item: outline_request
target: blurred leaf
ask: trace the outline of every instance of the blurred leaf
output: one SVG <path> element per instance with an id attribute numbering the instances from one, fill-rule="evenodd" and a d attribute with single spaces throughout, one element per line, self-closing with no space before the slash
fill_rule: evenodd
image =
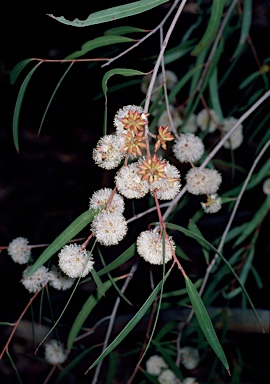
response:
<path id="1" fill-rule="evenodd" d="M 195 233 L 201 237 L 203 237 L 203 236 L 197 225 L 190 219 L 188 225 L 188 229 L 194 233 Z M 200 243 L 202 251 L 204 255 L 206 262 L 206 264 L 209 264 L 209 253 L 205 248 L 205 242 L 199 242 L 199 240 L 197 241 Z"/>
<path id="2" fill-rule="evenodd" d="M 165 50 L 164 59 L 164 64 L 166 65 L 175 61 L 179 59 L 191 51 L 193 44 L 194 43 L 196 39 L 192 39 L 177 46 L 173 48 L 166 51 Z"/>
<path id="3" fill-rule="evenodd" d="M 84 357 L 96 348 L 101 346 L 99 345 L 94 345 L 89 348 L 84 350 L 84 351 L 74 358 L 71 361 L 63 370 L 59 371 L 59 373 L 55 381 L 55 383 L 59 383 L 77 364 L 79 364 Z"/>
<path id="4" fill-rule="evenodd" d="M 254 247 L 252 247 L 249 252 L 249 254 L 247 259 L 245 262 L 240 274 L 239 278 L 241 281 L 244 286 L 247 278 L 252 266 L 252 263 L 254 255 Z M 242 292 L 241 287 L 237 287 L 237 288 L 228 293 L 227 294 L 224 290 L 223 292 L 223 296 L 224 298 L 229 300 L 233 298 Z"/>
<path id="5" fill-rule="evenodd" d="M 51 14 L 47 14 L 54 19 L 64 24 L 65 24 L 77 27 L 84 27 L 97 24 L 113 21 L 131 16 L 142 13 L 160 5 L 167 2 L 169 0 L 142 0 L 110 8 L 95 12 L 89 15 L 87 19 L 83 21 L 78 19 L 72 21 L 66 20 L 63 16 L 59 17 L 56 17 Z"/>
<path id="6" fill-rule="evenodd" d="M 106 380 L 106 384 L 111 384 L 115 381 L 114 380 L 116 374 L 116 370 L 118 363 L 118 356 L 113 352 L 109 354 L 109 363 L 108 372 Z"/>
<path id="7" fill-rule="evenodd" d="M 53 255 L 82 230 L 84 228 L 91 222 L 96 213 L 96 211 L 89 209 L 72 222 L 50 245 L 46 248 L 36 261 L 31 267 L 25 277 L 26 279 L 30 276 L 39 268 Z"/>
<path id="8" fill-rule="evenodd" d="M 202 237 L 201 237 L 194 233 L 180 226 L 174 224 L 168 223 L 166 223 L 166 228 L 174 230 L 177 230 L 183 233 L 187 236 L 195 239 L 199 242 L 204 242 L 206 247 L 213 250 L 215 253 L 219 255 L 219 256 L 227 266 L 231 272 L 238 282 L 246 296 L 249 302 L 258 321 L 261 326 L 262 326 L 260 319 L 254 306 L 253 303 L 244 286 L 230 264 L 226 259 L 215 247 Z M 158 222 L 154 224 L 158 225 Z M 270 194 L 268 197 L 269 197 L 270 200 Z"/>
<path id="9" fill-rule="evenodd" d="M 240 39 L 235 51 L 232 57 L 232 59 L 234 59 L 241 53 L 246 42 L 247 41 L 251 25 L 252 19 L 252 0 L 246 0 L 241 4 L 243 4 L 243 8 L 242 21 Z"/>
<path id="10" fill-rule="evenodd" d="M 111 35 L 113 36 L 107 35 L 109 36 L 102 36 L 89 41 L 83 44 L 80 51 L 77 51 L 67 56 L 64 60 L 72 60 L 82 56 L 94 49 L 104 46 L 106 46 L 119 43 L 134 42 L 134 40 L 130 38 L 121 36 L 117 36 Z"/>
<path id="11" fill-rule="evenodd" d="M 263 288 L 263 284 L 262 280 L 259 275 L 257 271 L 253 265 L 251 267 L 251 271 L 253 275 L 259 289 L 262 289 Z"/>
<path id="12" fill-rule="evenodd" d="M 43 62 L 39 62 L 28 74 L 25 78 L 20 88 L 18 96 L 16 102 L 13 117 L 13 139 L 16 150 L 19 152 L 18 128 L 18 124 L 20 113 L 22 103 L 27 86 L 33 74 L 38 67 Z"/>
<path id="13" fill-rule="evenodd" d="M 77 336 L 81 329 L 84 323 L 91 312 L 98 302 L 103 296 L 104 294 L 112 285 L 111 281 L 106 281 L 103 285 L 102 289 L 98 288 L 96 294 L 91 294 L 87 300 L 85 302 L 82 308 L 77 315 L 77 316 L 70 330 L 67 341 L 67 349 L 70 350 L 74 342 L 74 340 Z"/>
<path id="14" fill-rule="evenodd" d="M 170 270 L 169 270 L 162 281 L 159 283 L 137 313 L 136 314 L 128 323 L 115 339 L 112 342 L 101 354 L 91 365 L 88 369 L 87 372 L 95 366 L 109 354 L 116 346 L 120 344 L 121 341 L 125 339 L 125 338 L 132 330 L 143 317 L 149 308 L 152 304 L 163 285 L 170 273 Z"/>
<path id="15" fill-rule="evenodd" d="M 92 268 L 90 272 L 91 272 L 91 276 L 92 275 L 97 287 L 99 292 L 100 292 L 101 295 L 104 295 L 105 293 L 103 286 L 103 283 L 98 275 L 98 274 L 94 268 Z"/>
<path id="16" fill-rule="evenodd" d="M 26 66 L 28 63 L 36 59 L 32 58 L 30 59 L 26 59 L 22 61 L 21 61 L 14 67 L 10 73 L 10 78 L 11 84 L 14 84 L 16 81 L 18 77 L 22 71 Z"/>
<path id="17" fill-rule="evenodd" d="M 223 0 L 213 0 L 211 9 L 211 13 L 210 18 L 208 22 L 206 30 L 203 36 L 200 41 L 193 50 L 192 49 L 191 55 L 196 56 L 198 56 L 203 50 L 209 46 L 215 37 L 218 29 L 219 28 L 223 10 L 225 3 Z"/>
<path id="18" fill-rule="evenodd" d="M 23 383 L 20 376 L 17 368 L 10 354 L 7 349 L 6 354 L 13 369 L 15 374 L 16 380 L 17 383 L 22 384 L 23 384 Z"/>
<path id="19" fill-rule="evenodd" d="M 218 74 L 217 67 L 216 67 L 213 72 L 209 80 L 209 91 L 211 103 L 213 108 L 217 114 L 219 118 L 218 121 L 218 123 L 222 123 L 223 117 L 222 109 L 221 106 L 219 98 L 218 85 Z"/>
<path id="20" fill-rule="evenodd" d="M 243 81 L 242 82 L 239 86 L 239 89 L 243 89 L 244 88 L 248 85 L 255 79 L 259 76 L 261 75 L 259 71 L 255 71 L 257 72 L 253 73 L 250 75 Z"/>
<path id="21" fill-rule="evenodd" d="M 240 226 L 241 230 L 240 232 L 241 234 L 238 238 L 234 245 L 234 247 L 242 243 L 252 232 L 256 230 L 256 229 L 269 211 L 270 209 L 270 195 L 268 195 L 265 200 L 261 206 L 254 215 L 252 219 L 246 223 Z"/>
<path id="22" fill-rule="evenodd" d="M 229 372 L 229 365 L 226 357 L 218 339 L 215 332 L 214 328 L 207 312 L 203 302 L 198 293 L 195 287 L 191 281 L 187 276 L 184 276 L 186 284 L 187 291 L 191 302 L 196 316 L 202 330 L 209 344 L 228 372 Z"/>
<path id="23" fill-rule="evenodd" d="M 146 30 L 139 28 L 128 26 L 123 26 L 121 27 L 113 28 L 105 31 L 104 34 L 105 36 L 110 35 L 117 35 L 119 36 L 131 33 L 140 32 L 147 32 Z"/>

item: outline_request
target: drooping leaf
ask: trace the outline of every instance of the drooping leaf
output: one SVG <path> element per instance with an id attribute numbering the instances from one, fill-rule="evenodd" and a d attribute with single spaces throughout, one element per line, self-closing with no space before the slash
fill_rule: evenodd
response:
<path id="1" fill-rule="evenodd" d="M 223 261 L 227 266 L 241 287 L 246 297 L 249 302 L 254 313 L 260 325 L 262 326 L 262 324 L 256 310 L 250 297 L 244 286 L 236 273 L 230 264 L 222 254 L 210 243 L 203 237 L 200 236 L 180 226 L 170 223 L 166 223 L 166 226 L 168 229 L 177 230 L 183 233 L 187 236 L 197 240 L 200 244 L 203 242 L 208 249 L 212 249 Z M 262 329 L 263 331 L 263 326 Z"/>
<path id="2" fill-rule="evenodd" d="M 247 41 L 251 25 L 252 19 L 252 0 L 245 0 L 243 3 L 243 8 L 242 21 L 240 39 L 235 51 L 231 59 L 235 59 L 242 51 Z"/>
<path id="3" fill-rule="evenodd" d="M 20 88 L 17 98 L 14 110 L 13 119 L 13 139 L 16 150 L 19 152 L 18 128 L 18 125 L 21 107 L 25 92 L 28 84 L 33 74 L 38 67 L 42 62 L 39 62 L 28 74 L 25 78 Z"/>
<path id="4" fill-rule="evenodd" d="M 103 296 L 104 294 L 112 285 L 111 281 L 106 281 L 103 285 L 102 289 L 98 288 L 96 294 L 93 294 L 89 296 L 89 297 L 84 304 L 82 308 L 78 314 L 70 330 L 67 341 L 67 349 L 70 350 L 74 342 L 74 340 L 77 336 L 81 329 L 84 323 L 91 312 L 98 302 Z"/>
<path id="5" fill-rule="evenodd" d="M 106 35 L 108 36 L 104 36 L 98 37 L 87 42 L 82 45 L 81 50 L 75 52 L 67 56 L 64 60 L 72 60 L 82 56 L 94 49 L 104 46 L 113 45 L 113 44 L 130 42 L 134 42 L 134 40 L 130 38 L 122 36 Z"/>
<path id="6" fill-rule="evenodd" d="M 240 225 L 241 231 L 240 230 L 241 235 L 237 238 L 237 240 L 234 245 L 235 246 L 239 245 L 242 242 L 254 231 L 255 231 L 258 226 L 263 219 L 269 211 L 270 209 L 270 195 L 268 195 L 265 200 L 264 202 L 254 215 L 252 219 L 246 223 L 244 223 L 241 227 Z"/>
<path id="7" fill-rule="evenodd" d="M 120 344 L 121 341 L 125 339 L 125 338 L 132 330 L 142 318 L 152 304 L 163 285 L 168 276 L 169 276 L 170 270 L 169 270 L 162 281 L 156 287 L 137 313 L 136 314 L 129 322 L 119 334 L 111 343 L 101 354 L 91 365 L 88 369 L 87 372 L 94 367 L 110 353 L 116 346 Z"/>
<path id="8" fill-rule="evenodd" d="M 32 266 L 28 272 L 25 277 L 27 278 L 30 276 L 39 268 L 53 255 L 75 236 L 84 228 L 91 222 L 96 213 L 96 210 L 89 210 L 81 214 L 81 215 L 76 219 L 56 238 L 44 251 Z"/>
<path id="9" fill-rule="evenodd" d="M 105 98 L 104 120 L 104 128 L 103 133 L 105 136 L 107 129 L 107 90 L 108 92 L 107 82 L 111 76 L 116 75 L 120 75 L 128 77 L 129 76 L 141 75 L 145 75 L 146 74 L 137 70 L 122 68 L 116 68 L 111 70 L 110 70 L 103 76 L 102 83 L 102 87 Z"/>
<path id="10" fill-rule="evenodd" d="M 131 33 L 142 32 L 147 32 L 146 30 L 139 28 L 128 26 L 121 26 L 123 27 L 118 27 L 107 30 L 104 33 L 105 36 L 111 35 L 115 35 L 119 36 Z"/>
<path id="11" fill-rule="evenodd" d="M 43 124 L 44 121 L 47 114 L 49 108 L 56 93 L 62 82 L 69 71 L 73 65 L 74 63 L 72 62 L 64 73 L 61 77 L 61 78 L 55 88 L 48 103 L 44 113 L 39 127 L 38 134 L 39 135 L 41 131 Z"/>
<path id="12" fill-rule="evenodd" d="M 75 20 L 71 21 L 66 19 L 62 16 L 60 17 L 56 17 L 51 14 L 47 15 L 64 24 L 77 27 L 84 27 L 98 24 L 116 20 L 128 17 L 142 13 L 147 11 L 162 4 L 167 2 L 169 0 L 141 0 L 134 2 L 130 3 L 95 12 L 89 15 L 87 19 L 82 21 L 76 18 Z"/>
<path id="13" fill-rule="evenodd" d="M 191 280 L 185 275 L 186 288 L 196 316 L 200 326 L 209 344 L 228 372 L 229 372 L 229 365 L 227 359 L 220 343 L 218 339 L 212 323 L 204 305 L 204 304 Z"/>
<path id="14" fill-rule="evenodd" d="M 203 36 L 200 41 L 192 51 L 190 55 L 197 56 L 207 47 L 208 47 L 215 37 L 215 36 L 220 25 L 220 23 L 222 16 L 223 10 L 225 3 L 223 0 L 213 0 L 211 9 L 211 13 L 207 26 L 206 30 Z"/>
<path id="15" fill-rule="evenodd" d="M 10 74 L 10 78 L 11 84 L 14 84 L 16 81 L 18 77 L 22 71 L 26 66 L 27 64 L 36 59 L 31 58 L 30 59 L 26 59 L 22 61 L 21 61 L 17 64 L 16 65 L 12 70 Z"/>

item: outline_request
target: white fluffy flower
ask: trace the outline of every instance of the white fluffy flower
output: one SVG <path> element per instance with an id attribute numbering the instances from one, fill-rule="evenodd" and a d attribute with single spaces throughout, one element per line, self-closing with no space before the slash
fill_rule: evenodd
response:
<path id="1" fill-rule="evenodd" d="M 177 110 L 174 106 L 170 105 L 169 108 L 173 124 L 175 129 L 179 127 L 181 125 L 182 121 L 179 114 Z M 165 126 L 163 127 L 169 126 L 169 131 L 172 131 L 171 124 L 168 114 L 167 109 L 161 114 L 161 115 L 158 120 L 158 126 Z"/>
<path id="2" fill-rule="evenodd" d="M 146 362 L 146 371 L 150 374 L 154 376 L 158 376 L 162 371 L 162 369 L 164 369 L 168 368 L 168 366 L 162 357 L 157 355 L 152 355 Z"/>
<path id="3" fill-rule="evenodd" d="M 82 250 L 81 246 L 74 243 L 75 244 L 66 245 L 63 247 L 58 255 L 59 259 L 58 264 L 62 271 L 68 276 L 72 278 L 85 277 L 93 268 L 94 261 L 89 251 L 84 249 Z"/>
<path id="4" fill-rule="evenodd" d="M 117 244 L 123 239 L 127 232 L 127 224 L 125 219 L 123 215 L 118 212 L 111 213 L 106 211 L 104 211 L 97 214 L 94 218 L 92 222 L 91 229 L 97 240 L 97 241 L 103 245 L 108 246 Z"/>
<path id="5" fill-rule="evenodd" d="M 120 120 L 123 119 L 129 114 L 129 111 L 135 112 L 139 114 L 137 115 L 141 115 L 141 120 L 147 122 L 147 117 L 144 113 L 144 109 L 142 107 L 134 105 L 128 105 L 121 108 L 119 109 L 116 114 L 114 118 L 114 125 L 116 129 L 117 134 L 119 134 L 121 135 L 126 132 L 126 130 L 122 121 Z"/>
<path id="6" fill-rule="evenodd" d="M 178 79 L 177 75 L 173 72 L 169 70 L 167 70 L 165 71 L 166 85 L 167 89 L 170 90 L 174 87 L 178 80 Z M 157 85 L 159 86 L 163 84 L 163 74 L 161 71 L 157 77 Z"/>
<path id="7" fill-rule="evenodd" d="M 191 114 L 185 123 L 183 123 L 183 131 L 186 133 L 194 133 L 196 132 L 198 127 L 197 128 L 196 118 L 197 118 L 195 114 Z"/>
<path id="8" fill-rule="evenodd" d="M 31 267 L 32 266 L 28 266 L 23 272 L 23 276 L 22 283 L 27 290 L 31 293 L 36 293 L 39 289 L 43 287 L 50 281 L 51 277 L 49 270 L 44 266 L 42 266 L 35 272 L 30 276 L 26 278 L 25 276 L 26 276 L 29 271 Z"/>
<path id="9" fill-rule="evenodd" d="M 195 195 L 204 194 L 208 193 L 209 194 L 215 194 L 218 189 L 221 183 L 222 179 L 220 174 L 218 171 L 211 169 L 201 169 L 194 167 L 187 172 L 186 177 L 186 183 L 187 191 Z"/>
<path id="10" fill-rule="evenodd" d="M 124 148 L 125 140 L 122 136 L 118 135 L 106 135 L 99 139 L 96 147 L 93 151 L 93 158 L 96 164 L 102 168 L 109 170 L 117 167 L 120 163 L 124 156 L 123 150 Z"/>
<path id="11" fill-rule="evenodd" d="M 205 203 L 201 203 L 202 207 L 206 213 L 214 213 L 218 212 L 221 208 L 222 204 L 221 198 L 216 194 L 212 194 L 207 198 L 207 202 Z"/>
<path id="12" fill-rule="evenodd" d="M 174 198 L 178 193 L 179 192 L 181 187 L 180 180 L 180 173 L 178 169 L 174 166 L 168 163 L 167 164 L 165 168 L 165 173 L 167 177 L 168 178 L 160 178 L 158 181 L 151 183 L 150 187 L 151 193 L 153 196 L 153 191 L 156 190 L 156 194 L 158 199 L 163 200 L 170 200 Z"/>
<path id="13" fill-rule="evenodd" d="M 26 264 L 29 260 L 31 256 L 31 249 L 29 245 L 28 247 L 29 240 L 23 237 L 17 237 L 10 242 L 7 251 L 8 253 L 11 257 L 14 262 L 21 264 Z"/>
<path id="14" fill-rule="evenodd" d="M 199 384 L 197 381 L 197 379 L 193 377 L 186 377 L 182 382 L 182 384 Z"/>
<path id="15" fill-rule="evenodd" d="M 144 260 L 152 264 L 159 265 L 163 264 L 163 240 L 161 234 L 153 230 L 148 230 L 140 233 L 137 239 L 137 251 L 140 256 L 144 258 Z M 165 247 L 164 258 L 165 258 L 164 262 L 166 263 L 172 259 L 172 249 L 175 250 L 175 245 L 173 239 L 169 236 L 170 245 L 165 238 Z"/>
<path id="16" fill-rule="evenodd" d="M 263 186 L 263 192 L 267 195 L 269 195 L 270 193 L 270 178 L 268 178 L 264 181 Z"/>
<path id="17" fill-rule="evenodd" d="M 227 141 L 225 141 L 223 145 L 225 148 L 234 150 L 240 146 L 243 140 L 243 126 L 244 125 L 240 124 L 231 135 Z M 231 130 L 238 120 L 233 117 L 230 117 L 223 120 L 222 130 L 224 135 Z"/>
<path id="18" fill-rule="evenodd" d="M 180 134 L 179 139 L 176 140 L 174 145 L 173 146 L 173 152 L 176 158 L 181 162 L 193 162 L 193 163 L 199 160 L 202 156 L 204 152 L 204 145 L 201 139 L 197 136 L 191 133 L 188 133 L 184 134 Z"/>
<path id="19" fill-rule="evenodd" d="M 126 166 L 121 167 L 121 168 L 117 173 L 115 177 L 115 181 L 117 189 L 122 195 L 129 199 L 138 198 L 142 198 L 148 193 L 149 189 L 149 185 L 147 180 L 142 180 L 139 174 L 138 175 L 139 169 L 140 171 L 138 162 L 132 163 Z"/>
<path id="20" fill-rule="evenodd" d="M 162 384 L 177 384 L 181 382 L 177 379 L 177 378 L 173 371 L 169 369 L 167 369 L 163 371 L 162 372 L 158 377 L 158 382 Z"/>
<path id="21" fill-rule="evenodd" d="M 44 345 L 45 351 L 45 359 L 51 364 L 61 364 L 66 360 L 67 356 L 67 352 L 63 349 L 63 344 L 54 339 L 51 340 Z"/>
<path id="22" fill-rule="evenodd" d="M 205 109 L 204 109 L 200 111 L 197 116 L 197 124 L 200 128 L 202 131 L 206 131 L 210 133 L 214 132 L 216 129 L 217 128 L 218 116 L 214 110 L 212 109 L 209 110 L 209 112 Z M 210 111 L 210 115 L 209 117 L 209 113 Z"/>
<path id="23" fill-rule="evenodd" d="M 186 369 L 191 370 L 197 367 L 200 361 L 198 349 L 188 346 L 187 346 L 181 349 L 181 361 L 183 365 Z"/>
<path id="24" fill-rule="evenodd" d="M 51 267 L 50 274 L 51 278 L 49 282 L 49 285 L 58 290 L 66 290 L 68 289 L 74 284 L 75 280 L 75 279 L 68 276 L 63 273 L 61 269 L 54 265 Z"/>
<path id="25" fill-rule="evenodd" d="M 90 199 L 89 205 L 89 209 L 93 209 L 96 210 L 101 209 L 105 210 L 107 203 L 111 196 L 113 191 L 111 188 L 104 188 L 99 190 L 94 192 L 94 193 Z M 125 204 L 122 196 L 116 193 L 114 193 L 113 198 L 108 209 L 108 211 L 112 213 L 116 211 L 120 213 L 123 213 Z"/>

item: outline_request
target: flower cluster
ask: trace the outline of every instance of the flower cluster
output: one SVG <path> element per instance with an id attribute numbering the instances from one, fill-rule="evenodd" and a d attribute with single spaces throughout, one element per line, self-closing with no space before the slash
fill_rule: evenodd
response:
<path id="1" fill-rule="evenodd" d="M 93 158 L 100 167 L 107 169 L 117 168 L 122 163 L 114 177 L 115 189 L 105 188 L 95 192 L 90 199 L 89 208 L 97 211 L 91 225 L 91 230 L 97 241 L 104 246 L 116 245 L 124 238 L 127 232 L 127 223 L 123 214 L 124 208 L 124 198 L 131 199 L 143 198 L 149 192 L 155 199 L 157 205 L 157 200 L 173 200 L 181 190 L 181 176 L 177 167 L 156 153 L 160 149 L 166 152 L 168 143 L 175 140 L 172 146 L 172 151 L 177 160 L 182 163 L 190 163 L 191 168 L 186 175 L 186 187 L 189 192 L 196 195 L 206 194 L 207 199 L 206 203 L 201 203 L 206 213 L 215 213 L 221 208 L 221 200 L 216 193 L 221 183 L 221 176 L 219 172 L 213 169 L 202 169 L 193 165 L 202 158 L 204 151 L 204 145 L 201 139 L 193 133 L 194 129 L 190 127 L 189 132 L 182 133 L 175 138 L 171 133 L 167 121 L 158 126 L 156 135 L 148 133 L 148 116 L 140 106 L 132 105 L 127 105 L 117 111 L 113 121 L 116 133 L 100 138 L 93 152 Z M 154 264 L 160 264 L 168 262 L 174 255 L 175 246 L 172 238 L 167 236 L 164 243 L 162 231 L 149 230 L 141 233 L 137 240 L 137 246 L 138 254 L 148 262 Z M 196 123 L 202 125 L 204 120 L 208 130 L 212 131 L 216 118 L 213 110 L 213 117 L 201 113 Z M 178 78 L 167 72 L 167 89 L 172 89 Z M 191 115 L 186 123 L 186 126 L 194 124 L 195 115 Z M 163 83 L 163 77 L 159 75 L 156 86 L 160 87 Z M 154 137 L 155 143 L 152 148 L 154 153 L 151 153 L 151 141 Z M 72 277 L 69 271 L 64 269 L 65 273 Z M 150 79 L 146 76 L 145 81 Z"/>
<path id="2" fill-rule="evenodd" d="M 198 384 L 195 378 L 191 377 L 187 377 L 182 382 L 176 375 L 168 366 L 168 365 L 161 356 L 157 355 L 152 355 L 146 362 L 146 372 L 151 375 L 156 377 L 158 383 L 163 384 Z"/>

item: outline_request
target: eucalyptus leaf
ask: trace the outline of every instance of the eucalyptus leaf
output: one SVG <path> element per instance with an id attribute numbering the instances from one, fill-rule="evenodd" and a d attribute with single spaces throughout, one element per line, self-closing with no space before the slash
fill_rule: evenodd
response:
<path id="1" fill-rule="evenodd" d="M 51 14 L 47 15 L 64 24 L 77 27 L 84 27 L 103 23 L 117 20 L 139 14 L 145 12 L 162 4 L 168 2 L 168 0 L 141 0 L 138 1 L 110 8 L 95 12 L 89 15 L 86 20 L 80 20 L 76 18 L 72 21 L 66 19 L 62 16 L 60 17 L 56 17 Z"/>

